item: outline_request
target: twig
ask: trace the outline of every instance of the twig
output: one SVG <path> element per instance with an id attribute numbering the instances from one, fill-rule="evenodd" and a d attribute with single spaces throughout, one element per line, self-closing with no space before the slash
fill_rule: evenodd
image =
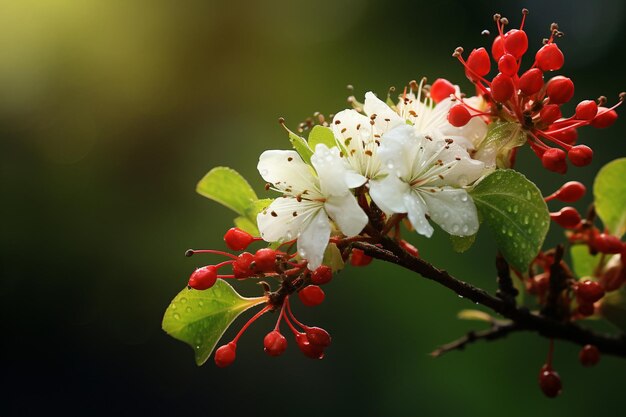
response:
<path id="1" fill-rule="evenodd" d="M 391 238 L 381 238 L 382 248 L 371 244 L 356 241 L 352 246 L 362 250 L 368 255 L 406 268 L 440 284 L 467 299 L 487 307 L 515 323 L 517 328 L 534 331 L 546 337 L 570 341 L 582 345 L 591 344 L 596 346 L 604 353 L 626 358 L 626 336 L 616 336 L 603 334 L 592 331 L 570 322 L 560 322 L 551 318 L 534 313 L 523 307 L 518 307 L 491 295 L 482 289 L 455 278 L 445 271 L 437 268 L 423 260 L 406 254 Z"/>
<path id="2" fill-rule="evenodd" d="M 518 290 L 514 287 L 510 273 L 510 269 L 508 264 L 502 255 L 499 252 L 496 257 L 496 264 L 498 289 L 496 293 L 496 296 L 509 303 L 515 305 L 515 299 L 518 294 Z"/>
<path id="3" fill-rule="evenodd" d="M 464 336 L 447 344 L 441 346 L 429 354 L 433 357 L 438 357 L 448 352 L 455 350 L 463 350 L 466 346 L 479 340 L 483 340 L 490 341 L 500 339 L 505 337 L 510 333 L 514 331 L 521 330 L 515 322 L 494 322 L 491 328 L 481 331 L 470 331 Z"/>

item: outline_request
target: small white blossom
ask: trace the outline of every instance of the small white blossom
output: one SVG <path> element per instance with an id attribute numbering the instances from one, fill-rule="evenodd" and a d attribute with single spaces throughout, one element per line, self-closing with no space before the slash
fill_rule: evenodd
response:
<path id="1" fill-rule="evenodd" d="M 458 236 L 468 236 L 476 233 L 479 226 L 476 208 L 466 189 L 460 188 L 473 182 L 484 173 L 484 163 L 471 159 L 466 150 L 447 137 L 444 141 L 440 133 L 433 131 L 437 137 L 420 134 L 412 126 L 404 125 L 395 128 L 387 132 L 378 150 L 378 155 L 387 170 L 388 175 L 380 181 L 370 181 L 370 195 L 376 204 L 387 213 L 407 213 L 409 220 L 417 232 L 428 237 L 432 236 L 433 228 L 428 221 L 427 216 L 448 233 Z"/>
<path id="2" fill-rule="evenodd" d="M 257 217 L 257 222 L 261 236 L 265 241 L 276 242 L 297 239 L 298 254 L 308 260 L 308 267 L 312 270 L 320 266 L 331 234 L 331 218 L 342 233 L 349 237 L 359 234 L 368 222 L 367 216 L 358 204 L 350 189 L 362 184 L 364 178 L 348 171 L 339 156 L 339 150 L 335 148 L 330 149 L 322 144 L 318 144 L 311 159 L 314 169 L 305 163 L 295 151 L 273 150 L 265 151 L 260 157 L 257 168 L 265 181 L 272 184 L 275 190 L 281 192 L 282 196 L 277 198 L 263 211 Z"/>

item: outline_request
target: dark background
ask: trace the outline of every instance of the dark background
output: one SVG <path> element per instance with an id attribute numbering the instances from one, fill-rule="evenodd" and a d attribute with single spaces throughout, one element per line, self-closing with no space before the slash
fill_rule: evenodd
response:
<path id="1" fill-rule="evenodd" d="M 562 72 L 576 81 L 575 101 L 607 94 L 611 104 L 625 87 L 623 65 L 626 7 L 622 1 L 503 2 L 451 1 L 138 1 L 0 0 L 0 144 L 2 217 L 0 303 L 2 339 L 0 415 L 183 415 L 238 416 L 246 415 L 345 416 L 465 415 L 498 416 L 556 415 L 583 416 L 620 413 L 626 361 L 606 356 L 594 370 L 578 365 L 577 346 L 557 341 L 555 365 L 564 380 L 564 394 L 557 400 L 544 399 L 536 384 L 549 342 L 532 334 L 516 334 L 496 343 L 480 343 L 434 361 L 427 352 L 483 324 L 456 320 L 456 311 L 475 306 L 436 285 L 379 261 L 366 269 L 347 269 L 327 287 L 327 300 L 318 308 L 295 307 L 303 321 L 327 328 L 335 338 L 323 362 L 304 358 L 293 343 L 282 358 L 269 358 L 260 345 L 275 317 L 261 318 L 241 340 L 236 364 L 227 369 L 195 365 L 191 349 L 160 331 L 162 313 L 201 259 L 183 257 L 186 248 L 223 248 L 222 236 L 234 214 L 194 193 L 195 183 L 214 165 L 228 165 L 242 172 L 262 195 L 262 183 L 254 168 L 262 150 L 289 146 L 276 120 L 283 115 L 292 127 L 315 111 L 334 113 L 346 107 L 346 84 L 354 84 L 358 98 L 370 89 L 384 96 L 389 86 L 400 86 L 412 79 L 444 76 L 470 90 L 460 65 L 450 56 L 456 45 L 469 49 L 490 43 L 479 34 L 484 28 L 494 31 L 491 15 L 500 10 L 517 26 L 522 6 L 531 9 L 527 25 L 532 51 L 537 50 L 552 21 L 558 21 L 566 35 L 559 43 L 567 58 Z M 606 131 L 581 130 L 581 140 L 595 148 L 594 164 L 582 169 L 571 169 L 565 178 L 541 169 L 537 159 L 522 151 L 519 168 L 550 192 L 567 179 L 590 181 L 603 164 L 624 154 L 626 125 L 622 119 Z M 454 254 L 442 233 L 431 240 L 411 238 L 425 258 L 478 285 L 494 290 L 493 247 L 486 231 L 481 231 L 478 243 L 465 255 Z M 259 289 L 243 285 L 242 292 L 253 296 Z M 548 240 L 557 243 L 561 232 L 554 230 Z M 232 337 L 241 320 L 226 334 Z"/>

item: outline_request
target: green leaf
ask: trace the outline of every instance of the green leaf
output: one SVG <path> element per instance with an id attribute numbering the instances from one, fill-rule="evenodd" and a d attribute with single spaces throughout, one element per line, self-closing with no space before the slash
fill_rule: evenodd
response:
<path id="1" fill-rule="evenodd" d="M 623 332 L 626 333 L 626 286 L 622 286 L 618 291 L 608 292 L 603 299 L 600 308 L 600 314 Z"/>
<path id="2" fill-rule="evenodd" d="M 539 189 L 523 175 L 513 170 L 497 170 L 478 183 L 470 193 L 484 222 L 494 235 L 495 241 L 502 254 L 512 267 L 521 272 L 525 272 L 540 250 L 548 230 L 550 222 L 548 209 Z"/>
<path id="3" fill-rule="evenodd" d="M 241 297 L 228 283 L 219 278 L 215 285 L 208 290 L 200 291 L 189 289 L 183 289 L 172 301 L 165 312 L 162 323 L 163 330 L 171 336 L 188 344 L 194 349 L 196 362 L 198 366 L 203 364 L 211 354 L 219 340 L 230 325 L 241 313 L 254 306 L 266 302 L 266 297 L 250 298 Z"/>
<path id="4" fill-rule="evenodd" d="M 494 319 L 487 313 L 483 311 L 479 310 L 468 309 L 464 309 L 457 313 L 457 318 L 463 320 L 472 320 L 489 322 L 493 323 Z"/>
<path id="5" fill-rule="evenodd" d="M 207 173 L 200 181 L 197 185 L 196 190 L 199 194 L 215 201 L 231 209 L 241 215 L 244 215 L 250 204 L 258 199 L 256 194 L 247 181 L 236 171 L 230 168 L 224 167 L 216 167 Z"/>
<path id="6" fill-rule="evenodd" d="M 251 221 L 248 217 L 240 216 L 234 219 L 234 225 L 240 229 L 254 236 L 259 236 L 260 234 L 256 222 Z"/>
<path id="7" fill-rule="evenodd" d="M 471 248 L 474 243 L 476 239 L 476 234 L 469 236 L 461 236 L 449 235 L 453 250 L 458 253 L 462 253 L 466 251 Z"/>
<path id="8" fill-rule="evenodd" d="M 613 234 L 621 238 L 626 231 L 626 158 L 620 158 L 609 163 L 602 168 L 597 175 L 594 184 L 594 190 L 595 208 L 598 215 L 607 229 Z"/>
<path id="9" fill-rule="evenodd" d="M 309 135 L 308 140 L 308 144 L 310 148 L 314 151 L 317 144 L 323 144 L 330 148 L 337 146 L 334 135 L 331 129 L 327 127 L 316 125 L 312 129 Z"/>
<path id="10" fill-rule="evenodd" d="M 261 199 L 251 202 L 247 209 L 245 211 L 245 216 L 240 216 L 234 219 L 235 226 L 255 236 L 259 236 L 260 234 L 257 224 L 257 216 L 259 212 L 260 212 L 272 203 L 273 199 L 270 198 L 266 199 Z"/>
<path id="11" fill-rule="evenodd" d="M 285 127 L 288 133 L 289 139 L 293 147 L 298 153 L 301 157 L 305 163 L 310 164 L 310 160 L 313 153 L 312 149 L 309 146 L 306 140 L 292 131 Z"/>
<path id="12" fill-rule="evenodd" d="M 575 245 L 571 247 L 570 252 L 572 260 L 574 272 L 578 278 L 594 276 L 594 272 L 599 262 L 600 258 L 598 255 L 593 255 L 589 253 L 589 249 L 587 245 Z"/>
<path id="13" fill-rule="evenodd" d="M 475 158 L 486 162 L 488 167 L 496 166 L 500 168 L 510 168 L 509 154 L 511 150 L 522 145 L 526 142 L 526 135 L 519 123 L 498 121 L 490 124 L 485 138 L 478 146 Z"/>
<path id="14" fill-rule="evenodd" d="M 332 268 L 333 273 L 342 270 L 345 265 L 341 253 L 336 244 L 330 243 L 327 247 L 325 251 L 322 263 Z"/>

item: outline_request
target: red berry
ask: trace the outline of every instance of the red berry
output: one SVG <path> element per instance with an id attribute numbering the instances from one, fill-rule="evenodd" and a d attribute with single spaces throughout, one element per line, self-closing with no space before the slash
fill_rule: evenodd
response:
<path id="1" fill-rule="evenodd" d="M 307 327 L 305 330 L 306 336 L 309 342 L 313 345 L 319 346 L 320 347 L 325 348 L 330 345 L 331 341 L 331 337 L 327 331 L 321 328 L 317 327 Z"/>
<path id="2" fill-rule="evenodd" d="M 602 253 L 609 254 L 618 254 L 622 252 L 624 245 L 618 237 L 606 233 L 602 233 L 594 238 L 593 245 L 595 249 Z"/>
<path id="3" fill-rule="evenodd" d="M 452 126 L 459 127 L 465 126 L 469 121 L 471 119 L 471 115 L 465 106 L 461 104 L 456 104 L 450 108 L 447 118 L 449 122 Z"/>
<path id="4" fill-rule="evenodd" d="M 211 266 L 206 266 L 196 269 L 191 275 L 188 282 L 189 286 L 197 290 L 205 290 L 212 287 L 216 283 L 217 277 L 217 268 L 213 265 L 209 265 Z"/>
<path id="5" fill-rule="evenodd" d="M 576 287 L 576 294 L 578 299 L 580 300 L 581 304 L 592 304 L 601 299 L 605 295 L 604 291 L 599 283 L 594 281 L 589 280 L 585 280 L 578 283 Z"/>
<path id="6" fill-rule="evenodd" d="M 270 356 L 279 356 L 283 354 L 287 347 L 287 340 L 278 330 L 274 330 L 267 334 L 264 338 L 264 351 Z"/>
<path id="7" fill-rule="evenodd" d="M 324 348 L 317 345 L 311 344 L 306 334 L 302 333 L 298 333 L 296 336 L 296 341 L 298 346 L 303 353 L 308 357 L 314 359 L 322 359 L 324 356 Z"/>
<path id="8" fill-rule="evenodd" d="M 491 65 L 490 57 L 485 48 L 481 47 L 481 48 L 473 50 L 470 54 L 467 60 L 467 66 L 472 72 L 466 74 L 471 81 L 476 78 L 476 75 L 481 77 L 489 73 Z"/>
<path id="9" fill-rule="evenodd" d="M 584 100 L 579 103 L 576 107 L 575 114 L 576 118 L 580 120 L 593 120 L 598 112 L 598 107 L 595 101 L 589 100 Z"/>
<path id="10" fill-rule="evenodd" d="M 499 34 L 494 40 L 493 45 L 492 43 L 491 53 L 494 59 L 494 60 L 498 61 L 502 56 L 504 53 L 504 43 L 502 38 Z"/>
<path id="11" fill-rule="evenodd" d="M 562 104 L 568 102 L 573 97 L 574 93 L 574 84 L 571 79 L 563 76 L 556 76 L 548 81 L 546 88 L 546 93 L 550 100 L 550 103 L 555 104 Z"/>
<path id="12" fill-rule="evenodd" d="M 365 254 L 361 249 L 355 249 L 352 249 L 351 261 L 351 265 L 354 266 L 366 266 L 370 264 L 372 262 L 373 258 Z"/>
<path id="13" fill-rule="evenodd" d="M 255 273 L 252 262 L 254 261 L 254 255 L 248 252 L 244 252 L 240 254 L 232 265 L 235 278 L 240 279 L 249 277 Z"/>
<path id="14" fill-rule="evenodd" d="M 216 350 L 214 358 L 216 365 L 221 368 L 227 367 L 233 363 L 236 357 L 236 344 L 233 342 L 231 342 L 222 346 Z"/>
<path id="15" fill-rule="evenodd" d="M 542 163 L 545 168 L 551 171 L 556 173 L 565 174 L 567 170 L 566 158 L 566 154 L 563 150 L 556 148 L 550 148 L 543 153 L 542 159 Z"/>
<path id="16" fill-rule="evenodd" d="M 605 128 L 609 127 L 614 124 L 618 116 L 616 110 L 609 110 L 608 108 L 600 106 L 598 110 L 597 114 L 591 123 L 592 126 L 598 128 Z"/>
<path id="17" fill-rule="evenodd" d="M 568 152 L 568 157 L 572 164 L 576 166 L 581 167 L 589 165 L 592 161 L 593 157 L 593 153 L 592 149 L 585 145 L 578 145 L 571 148 Z"/>
<path id="18" fill-rule="evenodd" d="M 304 288 L 298 292 L 298 296 L 304 305 L 312 307 L 320 304 L 324 301 L 325 295 L 324 291 L 318 286 L 314 285 L 309 285 Z"/>
<path id="19" fill-rule="evenodd" d="M 522 30 L 513 29 L 504 34 L 504 48 L 508 53 L 512 55 L 516 58 L 520 58 L 527 51 L 528 47 L 528 39 L 526 33 Z"/>
<path id="20" fill-rule="evenodd" d="M 238 228 L 230 228 L 224 236 L 224 240 L 226 244 L 231 250 L 235 251 L 239 251 L 244 250 L 254 241 L 254 237 L 248 233 Z"/>
<path id="21" fill-rule="evenodd" d="M 558 373 L 546 365 L 543 366 L 541 370 L 539 377 L 539 384 L 542 391 L 547 397 L 552 398 L 557 397 L 561 393 L 562 389 L 562 385 L 560 377 Z"/>
<path id="22" fill-rule="evenodd" d="M 399 245 L 407 252 L 413 256 L 419 258 L 419 252 L 417 248 L 408 242 L 404 240 L 400 240 Z"/>
<path id="23" fill-rule="evenodd" d="M 318 285 L 322 285 L 327 283 L 331 281 L 333 276 L 331 268 L 325 265 L 322 265 L 316 269 L 312 272 L 310 277 L 311 283 Z"/>
<path id="24" fill-rule="evenodd" d="M 528 96 L 535 94 L 540 91 L 544 84 L 543 77 L 543 72 L 537 68 L 533 68 L 523 73 L 519 80 L 519 87 L 522 93 Z"/>
<path id="25" fill-rule="evenodd" d="M 449 81 L 442 78 L 438 78 L 432 85 L 430 91 L 430 96 L 436 104 L 443 100 L 450 97 L 450 95 L 455 94 L 456 91 L 454 85 Z"/>
<path id="26" fill-rule="evenodd" d="M 559 211 L 555 213 L 550 213 L 551 220 L 555 221 L 558 224 L 562 227 L 566 229 L 572 229 L 576 227 L 581 221 L 581 216 L 575 208 L 571 207 L 564 207 Z"/>
<path id="27" fill-rule="evenodd" d="M 553 104 L 548 104 L 541 109 L 540 113 L 540 117 L 543 122 L 548 125 L 552 124 L 554 122 L 562 117 L 562 114 L 559 105 Z"/>
<path id="28" fill-rule="evenodd" d="M 600 358 L 600 352 L 596 346 L 587 344 L 581 350 L 579 354 L 579 359 L 581 364 L 586 367 L 590 367 L 595 365 L 599 362 Z"/>
<path id="29" fill-rule="evenodd" d="M 510 77 L 512 77 L 516 74 L 518 69 L 517 66 L 517 61 L 513 55 L 507 53 L 500 58 L 498 62 L 498 68 L 500 72 Z"/>
<path id="30" fill-rule="evenodd" d="M 586 187 L 581 183 L 577 181 L 569 181 L 562 186 L 554 193 L 554 197 L 559 200 L 563 202 L 573 203 L 577 201 L 584 196 L 586 191 Z"/>
<path id="31" fill-rule="evenodd" d="M 258 271 L 267 272 L 274 272 L 276 268 L 276 258 L 277 254 L 276 250 L 269 248 L 262 248 L 257 251 L 254 256 L 254 263 L 255 267 Z"/>
<path id="32" fill-rule="evenodd" d="M 588 317 L 593 315 L 595 311 L 595 308 L 593 304 L 587 303 L 580 303 L 580 301 L 577 309 L 578 313 L 584 317 Z"/>
<path id="33" fill-rule="evenodd" d="M 512 79 L 508 76 L 502 73 L 500 73 L 494 77 L 491 84 L 491 94 L 494 100 L 501 103 L 505 102 L 513 95 L 514 91 L 514 85 Z"/>
<path id="34" fill-rule="evenodd" d="M 577 128 L 568 128 L 561 131 L 554 133 L 550 133 L 551 136 L 567 144 L 572 145 L 576 143 L 578 137 Z"/>
<path id="35" fill-rule="evenodd" d="M 536 54 L 535 58 L 538 68 L 544 71 L 551 71 L 560 69 L 564 63 L 564 56 L 563 54 L 555 43 L 549 43 L 540 48 Z"/>

